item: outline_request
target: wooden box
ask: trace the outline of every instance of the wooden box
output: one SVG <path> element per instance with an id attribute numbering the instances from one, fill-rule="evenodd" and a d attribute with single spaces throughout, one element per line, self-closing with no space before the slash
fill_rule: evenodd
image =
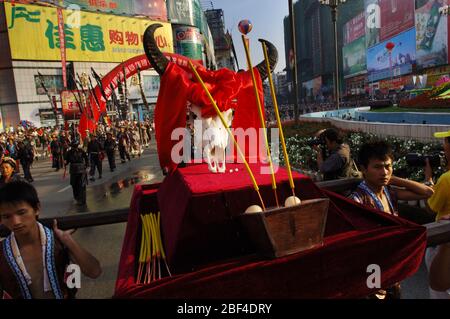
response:
<path id="1" fill-rule="evenodd" d="M 269 209 L 264 212 L 254 213 L 247 213 L 240 215 L 244 228 L 260 253 L 271 258 L 284 256 L 306 250 L 322 244 L 329 204 L 329 198 L 318 198 L 320 199 L 305 200 L 299 205 L 288 207 Z"/>

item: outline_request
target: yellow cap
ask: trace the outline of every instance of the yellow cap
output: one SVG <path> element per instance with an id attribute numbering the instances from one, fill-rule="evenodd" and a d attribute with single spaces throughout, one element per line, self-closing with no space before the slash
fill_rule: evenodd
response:
<path id="1" fill-rule="evenodd" d="M 436 132 L 434 133 L 434 137 L 439 138 L 441 138 L 450 137 L 450 131 L 445 131 L 447 132 Z"/>

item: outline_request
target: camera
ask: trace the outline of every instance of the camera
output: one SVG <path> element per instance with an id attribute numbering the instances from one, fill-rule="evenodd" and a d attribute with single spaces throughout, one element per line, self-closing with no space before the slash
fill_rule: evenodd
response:
<path id="1" fill-rule="evenodd" d="M 410 153 L 406 155 L 406 161 L 408 165 L 408 166 L 415 167 L 424 167 L 426 164 L 426 159 L 428 158 L 430 165 L 430 166 L 435 168 L 441 166 L 445 166 L 445 161 L 444 163 L 445 157 L 443 153 L 444 152 L 439 152 L 431 154 L 426 154 Z"/>
<path id="2" fill-rule="evenodd" d="M 317 146 L 321 145 L 322 146 L 326 145 L 325 139 L 322 133 L 321 135 L 312 139 L 307 142 L 307 145 L 311 147 L 313 146 Z"/>

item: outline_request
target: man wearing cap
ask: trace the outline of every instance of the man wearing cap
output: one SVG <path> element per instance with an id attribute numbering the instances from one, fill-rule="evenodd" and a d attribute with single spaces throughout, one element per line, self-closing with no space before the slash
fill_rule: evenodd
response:
<path id="1" fill-rule="evenodd" d="M 429 270 L 430 294 L 430 299 L 450 299 L 450 244 L 446 243 L 436 247 L 431 247 L 427 248 L 425 259 Z M 444 139 L 443 142 L 444 151 L 447 162 L 447 171 L 439 177 L 437 183 L 433 186 L 434 190 L 434 194 L 428 199 L 427 204 L 428 208 L 435 212 L 437 221 L 444 219 L 450 219 L 450 135 L 450 131 L 445 132 L 438 132 L 434 134 L 435 137 Z M 425 170 L 425 179 L 427 184 L 433 185 L 433 174 L 431 166 L 427 159 Z"/>

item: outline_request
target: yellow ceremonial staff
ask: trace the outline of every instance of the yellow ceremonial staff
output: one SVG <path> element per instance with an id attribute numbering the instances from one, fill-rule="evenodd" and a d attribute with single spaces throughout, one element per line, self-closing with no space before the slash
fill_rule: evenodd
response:
<path id="1" fill-rule="evenodd" d="M 231 132 L 220 111 L 216 103 L 205 84 L 201 78 L 193 64 L 188 60 L 189 65 L 195 76 L 201 85 L 207 96 L 213 106 L 223 125 L 232 139 L 237 149 L 238 153 L 241 157 L 244 162 L 247 171 L 252 181 L 254 188 L 258 195 L 260 200 L 263 211 L 266 211 L 265 206 L 262 198 L 255 178 L 246 160 L 244 155 L 239 146 L 236 140 Z"/>
<path id="2" fill-rule="evenodd" d="M 279 129 L 283 152 L 286 163 L 286 167 L 287 167 L 290 186 L 292 190 L 293 196 L 295 196 L 295 185 L 293 180 L 291 168 L 289 158 L 286 147 L 285 140 L 280 118 L 278 105 L 272 76 L 270 69 L 270 65 L 267 51 L 267 47 L 263 40 L 261 41 L 263 49 L 266 65 L 270 87 L 270 90 L 274 107 L 278 128 Z"/>
<path id="3" fill-rule="evenodd" d="M 256 83 L 256 79 L 254 73 L 253 67 L 251 61 L 249 50 L 246 39 L 245 35 L 242 35 L 242 39 L 243 41 L 246 54 L 247 62 L 252 78 L 253 86 L 256 100 L 258 108 L 261 125 L 264 131 L 264 136 L 268 159 L 272 177 L 272 188 L 274 192 L 277 207 L 279 207 L 279 203 L 277 193 L 277 188 L 275 175 L 272 162 L 270 149 L 269 147 L 266 129 L 261 103 Z M 270 74 L 270 69 L 269 72 Z"/>

